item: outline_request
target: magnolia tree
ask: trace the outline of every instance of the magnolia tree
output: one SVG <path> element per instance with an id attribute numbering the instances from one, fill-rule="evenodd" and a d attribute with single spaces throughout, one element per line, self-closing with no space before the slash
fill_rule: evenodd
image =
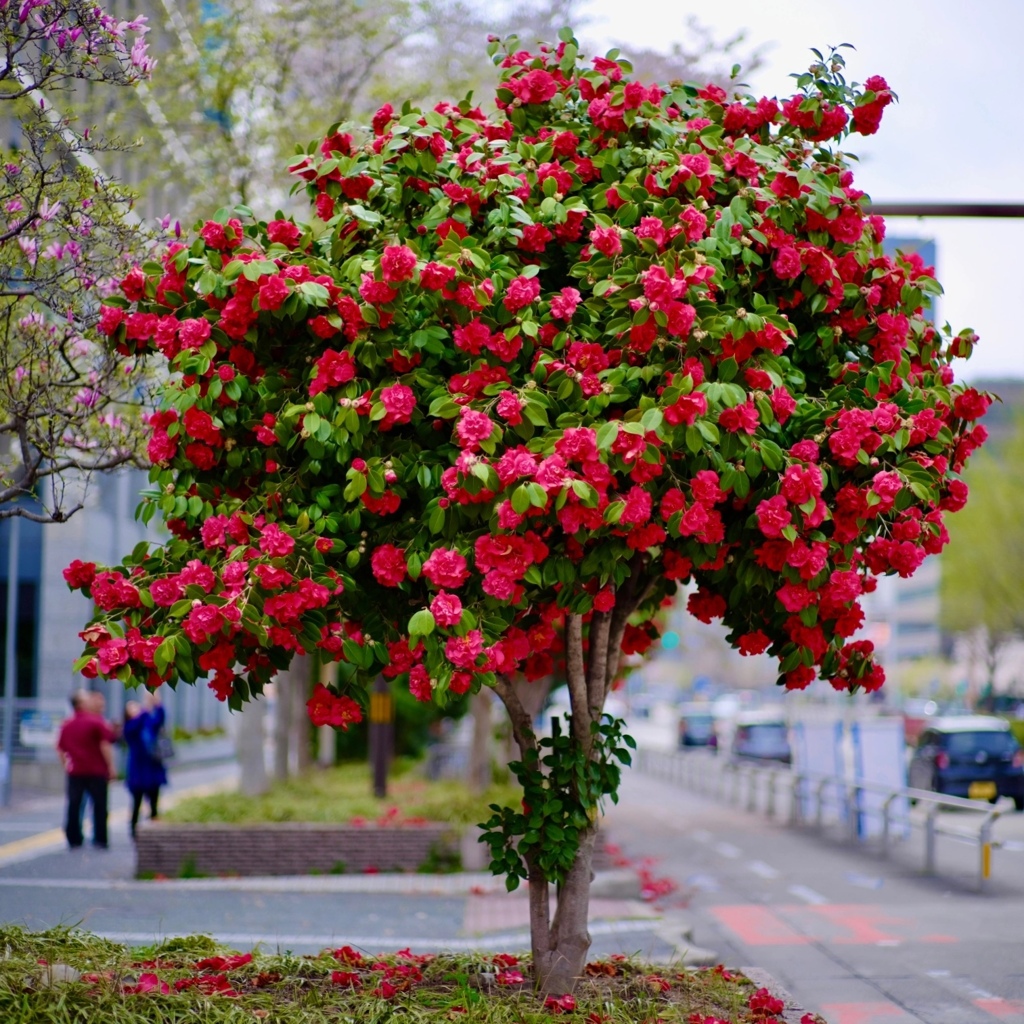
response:
<path id="1" fill-rule="evenodd" d="M 641 85 L 615 53 L 583 64 L 570 31 L 536 55 L 490 44 L 503 73 L 493 115 L 467 104 L 379 111 L 366 137 L 334 130 L 290 167 L 313 203 L 309 221 L 247 222 L 226 212 L 203 224 L 195 239 L 132 271 L 101 323 L 126 354 L 162 353 L 173 372 L 149 440 L 153 486 L 141 515 L 164 517 L 174 537 L 161 548 L 139 547 L 116 569 L 75 562 L 65 576 L 99 606 L 79 668 L 151 687 L 201 678 L 237 708 L 302 650 L 347 663 L 342 691 L 320 684 L 308 706 L 313 722 L 343 727 L 360 720 L 368 682 L 383 673 L 426 702 L 490 686 L 506 705 L 522 758 L 512 766 L 525 791 L 522 809 L 497 808 L 486 828 L 495 872 L 529 882 L 532 944 L 539 987 L 566 993 L 585 964 L 589 880 L 599 804 L 614 793 L 630 742 L 602 711 L 623 654 L 643 654 L 656 640 L 656 612 L 686 586 L 689 610 L 702 621 L 722 620 L 741 653 L 776 655 L 783 687 L 802 690 L 818 676 L 840 690 L 875 690 L 884 682 L 867 640 L 852 640 L 863 620 L 858 600 L 882 574 L 909 575 L 947 540 L 942 517 L 966 500 L 959 472 L 981 435 L 973 425 L 988 399 L 953 383 L 950 359 L 968 352 L 974 335 L 948 336 L 926 320 L 922 310 L 939 285 L 917 256 L 883 256 L 881 219 L 868 215 L 837 144 L 851 133 L 872 134 L 892 96 L 883 78 L 849 86 L 837 53 L 813 65 L 785 100 L 728 95 L 719 87 Z M 573 710 L 563 730 L 539 740 L 512 683 L 563 673 Z"/>
<path id="2" fill-rule="evenodd" d="M 0 149 L 0 516 L 20 515 L 47 521 L 63 520 L 81 505 L 65 498 L 65 474 L 81 477 L 131 461 L 139 453 L 132 421 L 143 373 L 139 365 L 117 357 L 94 332 L 103 282 L 128 270 L 124 252 L 140 245 L 129 211 L 131 196 L 104 176 L 95 156 L 105 144 L 77 126 L 57 107 L 79 83 L 88 83 L 99 94 L 104 86 L 132 86 L 149 75 L 152 67 L 144 42 L 145 18 L 126 23 L 107 14 L 93 0 L 0 0 L 0 35 L 4 56 L 0 66 L 0 112 L 10 139 Z M 41 500 L 42 513 L 16 501 L 29 494 Z"/>

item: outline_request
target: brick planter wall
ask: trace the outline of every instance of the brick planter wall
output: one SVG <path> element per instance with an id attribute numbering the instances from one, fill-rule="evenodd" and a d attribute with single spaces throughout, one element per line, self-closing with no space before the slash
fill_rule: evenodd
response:
<path id="1" fill-rule="evenodd" d="M 175 878 L 185 872 L 204 875 L 288 875 L 337 872 L 360 873 L 372 868 L 383 872 L 413 871 L 436 856 L 458 855 L 459 838 L 448 825 L 432 823 L 421 826 L 389 827 L 286 823 L 241 825 L 156 822 L 139 827 L 136 844 L 137 860 L 137 876 L 162 875 Z"/>

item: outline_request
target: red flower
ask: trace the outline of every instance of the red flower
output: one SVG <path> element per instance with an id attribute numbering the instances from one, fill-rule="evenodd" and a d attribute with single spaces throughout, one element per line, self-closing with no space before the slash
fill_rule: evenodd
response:
<path id="1" fill-rule="evenodd" d="M 205 642 L 213 635 L 219 633 L 226 623 L 220 608 L 215 606 L 199 604 L 192 608 L 183 624 L 183 633 L 194 643 L 200 644 Z"/>
<path id="2" fill-rule="evenodd" d="M 433 698 L 433 692 L 429 673 L 425 666 L 418 664 L 409 673 L 409 692 L 417 700 L 423 702 L 430 702 Z"/>
<path id="3" fill-rule="evenodd" d="M 290 554 L 294 548 L 295 542 L 293 538 L 282 530 L 276 523 L 270 523 L 263 527 L 259 542 L 259 550 L 271 557 L 284 557 Z"/>
<path id="4" fill-rule="evenodd" d="M 517 78 L 511 79 L 507 84 L 509 89 L 525 104 L 538 104 L 545 103 L 552 99 L 558 90 L 558 80 L 549 72 L 542 69 L 534 69 Z"/>
<path id="5" fill-rule="evenodd" d="M 572 995 L 567 994 L 560 997 L 548 996 L 543 1006 L 553 1014 L 560 1014 L 564 1012 L 573 1012 L 576 1008 L 576 1001 Z"/>
<path id="6" fill-rule="evenodd" d="M 441 590 L 434 598 L 430 605 L 430 610 L 438 626 L 445 627 L 455 626 L 460 622 L 463 610 L 461 601 L 457 595 Z"/>
<path id="7" fill-rule="evenodd" d="M 673 426 L 684 425 L 689 426 L 693 425 L 697 418 L 707 413 L 707 398 L 702 392 L 692 392 L 691 394 L 682 396 L 672 405 L 665 408 L 663 413 L 666 421 Z"/>
<path id="8" fill-rule="evenodd" d="M 272 243 L 282 244 L 290 248 L 295 248 L 302 237 L 302 230 L 290 220 L 275 220 L 268 223 L 267 228 L 268 239 Z"/>
<path id="9" fill-rule="evenodd" d="M 954 399 L 953 411 L 955 416 L 962 419 L 972 421 L 983 417 L 991 404 L 991 398 L 973 388 L 968 388 Z"/>
<path id="10" fill-rule="evenodd" d="M 352 966 L 357 966 L 362 964 L 364 959 L 362 955 L 351 947 L 346 945 L 340 948 L 333 950 L 331 954 L 334 959 L 344 964 Z"/>
<path id="11" fill-rule="evenodd" d="M 95 563 L 83 562 L 77 558 L 63 570 L 63 577 L 71 589 L 78 589 L 89 587 L 95 578 L 97 568 Z"/>
<path id="12" fill-rule="evenodd" d="M 386 246 L 380 260 L 381 270 L 384 281 L 390 284 L 398 283 L 412 279 L 415 271 L 417 259 L 416 254 L 406 246 Z"/>
<path id="13" fill-rule="evenodd" d="M 627 495 L 623 512 L 620 518 L 620 524 L 642 524 L 648 522 L 651 516 L 652 506 L 651 495 L 641 487 L 635 485 Z"/>
<path id="14" fill-rule="evenodd" d="M 769 499 L 761 500 L 756 509 L 756 514 L 761 532 L 767 537 L 771 538 L 780 537 L 783 529 L 791 523 L 792 516 L 787 507 L 786 499 L 781 495 L 777 495 Z"/>
<path id="15" fill-rule="evenodd" d="M 371 566 L 374 577 L 381 585 L 389 587 L 397 587 L 404 581 L 407 575 L 407 568 L 404 550 L 389 544 L 377 546 L 371 557 Z"/>
<path id="16" fill-rule="evenodd" d="M 409 422 L 416 407 L 416 399 L 415 394 L 411 388 L 402 384 L 396 384 L 391 386 L 383 388 L 380 393 L 380 400 L 387 413 L 386 421 L 389 425 Z"/>
<path id="17" fill-rule="evenodd" d="M 726 430 L 733 433 L 742 432 L 749 434 L 754 434 L 759 426 L 759 414 L 753 400 L 748 398 L 746 402 L 732 408 L 725 408 L 719 415 L 719 425 Z"/>
<path id="18" fill-rule="evenodd" d="M 468 579 L 469 575 L 466 559 L 455 549 L 436 548 L 423 563 L 421 575 L 436 587 L 443 588 L 458 589 Z"/>
<path id="19" fill-rule="evenodd" d="M 482 442 L 488 440 L 494 432 L 495 424 L 486 414 L 463 406 L 456 428 L 456 433 L 460 446 L 473 450 Z"/>
<path id="20" fill-rule="evenodd" d="M 770 646 L 771 642 L 770 638 L 761 631 L 757 630 L 740 636 L 737 642 L 737 647 L 741 655 L 750 656 L 763 653 Z"/>
<path id="21" fill-rule="evenodd" d="M 536 300 L 540 293 L 540 281 L 536 278 L 528 278 L 524 276 L 520 276 L 513 279 L 508 285 L 503 303 L 508 311 L 514 313 L 526 307 Z"/>
<path id="22" fill-rule="evenodd" d="M 445 650 L 445 657 L 453 664 L 460 668 L 469 669 L 475 668 L 478 656 L 483 652 L 483 641 L 481 632 L 475 629 L 470 631 L 463 637 L 450 637 L 446 643 Z"/>
<path id="23" fill-rule="evenodd" d="M 796 248 L 786 244 L 778 250 L 772 264 L 773 269 L 778 277 L 782 279 L 791 279 L 799 276 L 802 270 L 802 265 L 800 255 Z"/>
<path id="24" fill-rule="evenodd" d="M 317 683 L 311 697 L 307 702 L 307 714 L 312 724 L 316 726 L 329 725 L 346 731 L 349 724 L 362 722 L 362 711 L 358 704 L 349 697 L 336 695 L 323 684 Z"/>
<path id="25" fill-rule="evenodd" d="M 687 610 L 700 621 L 706 623 L 711 623 L 713 619 L 722 617 L 727 609 L 726 601 L 722 596 L 701 588 L 696 592 L 690 595 L 687 602 Z"/>
<path id="26" fill-rule="evenodd" d="M 337 985 L 355 988 L 359 987 L 361 982 L 358 973 L 346 971 L 332 971 L 331 976 L 331 983 Z"/>
<path id="27" fill-rule="evenodd" d="M 192 443 L 185 446 L 184 455 L 196 468 L 206 471 L 212 469 L 216 462 L 216 456 L 213 450 L 205 444 L 197 443 Z"/>
<path id="28" fill-rule="evenodd" d="M 347 382 L 355 378 L 355 366 L 351 354 L 347 351 L 339 352 L 329 349 L 314 363 L 315 371 L 309 387 L 309 393 L 311 397 Z"/>
<path id="29" fill-rule="evenodd" d="M 550 302 L 550 312 L 553 318 L 567 321 L 571 320 L 581 299 L 581 294 L 577 289 L 570 287 L 564 287 L 557 295 L 553 296 Z"/>
<path id="30" fill-rule="evenodd" d="M 103 334 L 107 336 L 113 335 L 125 318 L 125 311 L 119 307 L 101 306 L 100 313 L 100 317 L 96 328 Z"/>
<path id="31" fill-rule="evenodd" d="M 431 290 L 441 290 L 454 279 L 456 272 L 454 267 L 429 261 L 423 269 L 420 276 L 420 284 L 423 288 Z"/>

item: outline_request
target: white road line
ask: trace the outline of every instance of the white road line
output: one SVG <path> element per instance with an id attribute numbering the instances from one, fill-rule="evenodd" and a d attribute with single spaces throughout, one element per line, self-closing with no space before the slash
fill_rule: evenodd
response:
<path id="1" fill-rule="evenodd" d="M 775 879 L 780 876 L 780 872 L 769 865 L 759 860 L 748 862 L 747 866 L 748 870 L 762 878 L 769 880 Z"/>
<path id="2" fill-rule="evenodd" d="M 867 889 L 874 890 L 882 888 L 884 884 L 884 878 L 869 876 L 853 872 L 844 874 L 845 880 L 852 885 Z"/>
<path id="3" fill-rule="evenodd" d="M 686 878 L 684 883 L 688 886 L 706 892 L 715 892 L 720 891 L 720 886 L 717 880 L 713 876 L 705 874 L 696 874 Z"/>
<path id="4" fill-rule="evenodd" d="M 820 905 L 829 903 L 828 898 L 806 886 L 797 884 L 788 887 L 787 891 L 792 895 L 812 905 Z"/>
<path id="5" fill-rule="evenodd" d="M 722 856 L 731 859 L 736 859 L 742 856 L 742 850 L 732 844 L 724 842 L 715 843 L 714 849 Z"/>

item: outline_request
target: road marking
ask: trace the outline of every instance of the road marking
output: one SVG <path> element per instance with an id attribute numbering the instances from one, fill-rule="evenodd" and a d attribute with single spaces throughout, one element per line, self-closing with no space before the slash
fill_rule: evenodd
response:
<path id="1" fill-rule="evenodd" d="M 873 877 L 853 872 L 845 873 L 845 880 L 852 885 L 867 889 L 874 890 L 882 888 L 885 880 L 881 877 Z"/>
<path id="2" fill-rule="evenodd" d="M 809 904 L 816 905 L 820 905 L 829 903 L 828 898 L 808 887 L 803 885 L 797 884 L 789 887 L 787 891 L 798 898 Z"/>
<path id="3" fill-rule="evenodd" d="M 738 859 L 742 854 L 742 850 L 732 844 L 725 842 L 715 844 L 714 849 L 722 856 L 731 859 Z"/>
<path id="4" fill-rule="evenodd" d="M 62 829 L 56 828 L 0 845 L 0 866 L 12 859 L 19 859 L 27 854 L 47 851 L 66 842 L 65 834 Z"/>
<path id="5" fill-rule="evenodd" d="M 714 876 L 703 874 L 698 874 L 687 877 L 685 884 L 689 887 L 708 892 L 715 892 L 720 891 L 720 886 L 717 880 Z"/>
<path id="6" fill-rule="evenodd" d="M 1013 840 L 1007 840 L 1002 842 L 1001 847 L 1002 850 L 1012 852 L 1020 852 L 1024 851 L 1024 842 Z"/>
<path id="7" fill-rule="evenodd" d="M 810 943 L 811 939 L 794 928 L 768 908 L 755 904 L 748 905 L 721 905 L 710 908 L 713 915 L 743 941 L 751 945 L 801 945 Z"/>
<path id="8" fill-rule="evenodd" d="M 699 842 L 708 843 L 712 841 L 713 837 L 711 833 L 702 829 L 693 830 L 690 834 L 693 839 Z"/>
<path id="9" fill-rule="evenodd" d="M 748 870 L 762 878 L 769 880 L 775 879 L 780 876 L 780 872 L 769 865 L 759 860 L 748 862 L 747 866 Z"/>
<path id="10" fill-rule="evenodd" d="M 822 1006 L 824 1014 L 832 1024 L 872 1024 L 884 1018 L 903 1017 L 908 1021 L 918 1021 L 917 1017 L 912 1017 L 899 1007 L 889 1002 L 853 1002 L 849 1003 L 829 1003 Z"/>
<path id="11" fill-rule="evenodd" d="M 994 1016 L 1001 1019 L 1013 1019 L 1018 1021 L 1024 1018 L 1024 1000 L 1010 1000 L 999 997 L 992 997 L 988 998 L 980 998 L 973 1000 L 974 1005 Z"/>

